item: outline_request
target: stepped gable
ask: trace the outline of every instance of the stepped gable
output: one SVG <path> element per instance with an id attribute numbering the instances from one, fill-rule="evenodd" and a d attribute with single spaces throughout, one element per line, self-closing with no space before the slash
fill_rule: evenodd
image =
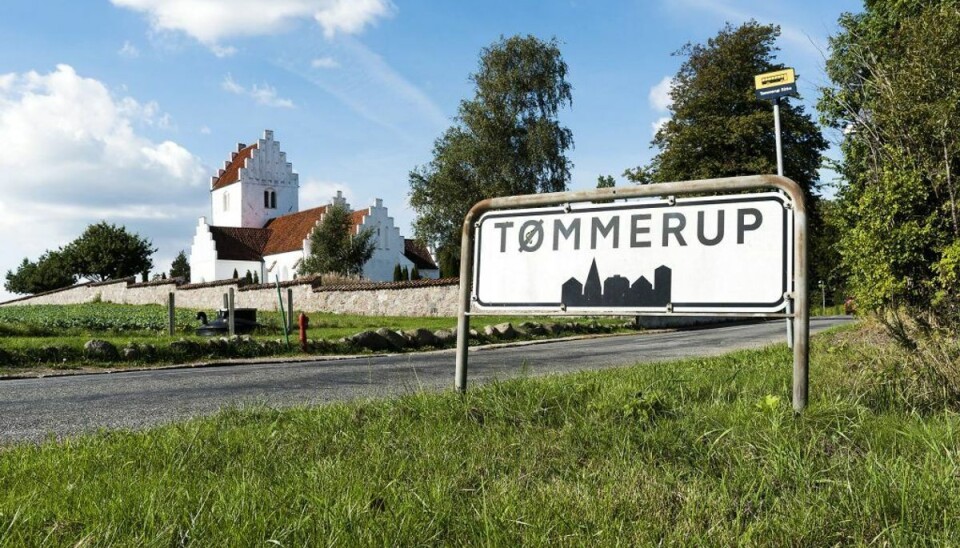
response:
<path id="1" fill-rule="evenodd" d="M 270 234 L 268 230 L 260 228 L 249 228 L 210 226 L 209 229 L 215 243 L 217 252 L 217 258 L 221 260 L 256 261 L 261 261 Z"/>
<path id="2" fill-rule="evenodd" d="M 404 256 L 408 259 L 420 270 L 435 270 L 438 268 L 428 250 L 414 239 L 404 239 Z"/>
<path id="3" fill-rule="evenodd" d="M 352 231 L 353 234 L 359 234 L 360 228 L 363 222 L 365 217 L 369 216 L 369 209 L 362 209 L 351 212 L 350 216 Z"/>
<path id="4" fill-rule="evenodd" d="M 255 143 L 248 146 L 244 146 L 238 145 L 238 151 L 233 154 L 231 160 L 221 172 L 213 181 L 211 190 L 216 190 L 230 185 L 239 181 L 239 170 L 244 167 L 245 161 L 252 157 L 253 151 L 259 146 Z"/>

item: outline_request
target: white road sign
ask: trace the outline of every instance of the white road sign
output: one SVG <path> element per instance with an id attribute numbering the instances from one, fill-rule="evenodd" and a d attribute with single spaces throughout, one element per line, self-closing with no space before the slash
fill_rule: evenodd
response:
<path id="1" fill-rule="evenodd" d="M 788 197 L 776 192 L 675 199 L 662 198 L 488 212 L 479 218 L 475 239 L 473 309 L 478 311 L 513 310 L 555 312 L 620 311 L 630 313 L 778 312 L 784 309 L 784 296 L 793 278 L 793 218 Z"/>

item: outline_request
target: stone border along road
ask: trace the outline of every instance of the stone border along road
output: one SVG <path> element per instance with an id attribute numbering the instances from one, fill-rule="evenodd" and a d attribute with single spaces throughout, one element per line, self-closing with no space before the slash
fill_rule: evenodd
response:
<path id="1" fill-rule="evenodd" d="M 217 412 L 221 407 L 263 404 L 275 407 L 316 404 L 361 398 L 387 397 L 421 391 L 453 388 L 454 349 L 429 352 L 288 363 L 261 363 L 230 367 L 163 369 L 99 374 L 0 381 L 0 444 L 42 440 L 51 435 L 59 437 L 101 429 L 140 429 Z M 533 345 L 521 343 L 471 349 L 469 386 L 474 387 L 489 380 L 598 369 L 700 356 L 713 356 L 739 349 L 759 347 L 786 340 L 783 320 L 696 330 L 555 341 Z M 812 318 L 811 333 L 854 321 L 846 317 Z M 811 398 L 816 399 L 817 379 L 811 378 Z"/>

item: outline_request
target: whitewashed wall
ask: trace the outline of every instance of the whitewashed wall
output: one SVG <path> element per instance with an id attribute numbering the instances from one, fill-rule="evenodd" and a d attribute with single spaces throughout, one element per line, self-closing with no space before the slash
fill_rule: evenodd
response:
<path id="1" fill-rule="evenodd" d="M 276 281 L 276 276 L 279 276 L 279 281 L 290 281 L 294 279 L 300 262 L 304 256 L 304 252 L 300 250 L 295 251 L 265 256 L 264 259 L 264 270 L 267 275 L 261 275 L 261 279 L 264 283 Z"/>

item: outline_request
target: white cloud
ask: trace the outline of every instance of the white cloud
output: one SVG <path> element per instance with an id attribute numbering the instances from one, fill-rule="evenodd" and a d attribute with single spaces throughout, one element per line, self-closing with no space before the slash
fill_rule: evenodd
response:
<path id="1" fill-rule="evenodd" d="M 204 135 L 209 135 L 213 132 L 212 131 L 208 126 L 205 125 L 200 127 L 199 132 Z"/>
<path id="2" fill-rule="evenodd" d="M 339 62 L 328 56 L 324 56 L 326 57 L 316 58 L 311 62 L 311 66 L 314 68 L 332 69 L 340 66 Z"/>
<path id="3" fill-rule="evenodd" d="M 231 46 L 222 46 L 217 44 L 213 44 L 209 46 L 216 57 L 222 58 L 231 56 L 237 52 L 236 48 Z"/>
<path id="4" fill-rule="evenodd" d="M 187 239 L 200 208 L 207 193 L 203 183 L 209 172 L 189 150 L 170 140 L 155 141 L 141 132 L 147 127 L 160 128 L 169 120 L 156 103 L 116 96 L 100 81 L 80 76 L 69 65 L 61 65 L 47 74 L 33 72 L 0 75 L 0 135 L 4 136 L 5 153 L 0 156 L 0 232 L 6 236 L 0 251 L 0 271 L 15 267 L 24 256 L 34 259 L 45 250 L 57 248 L 77 236 L 86 225 L 101 220 L 122 223 L 158 243 L 168 240 L 172 231 L 182 222 Z M 178 241 L 172 245 L 186 245 Z"/>
<path id="5" fill-rule="evenodd" d="M 231 93 L 237 94 L 241 95 L 247 93 L 244 87 L 234 81 L 231 74 L 228 73 L 224 79 L 221 85 L 223 89 Z"/>
<path id="6" fill-rule="evenodd" d="M 664 112 L 668 110 L 672 104 L 671 91 L 673 84 L 673 78 L 669 76 L 665 76 L 660 82 L 651 88 L 648 97 L 649 103 L 652 108 L 659 112 Z"/>
<path id="7" fill-rule="evenodd" d="M 361 31 L 366 25 L 375 20 L 389 15 L 392 9 L 391 4 L 384 0 L 334 0 L 321 3 L 326 4 L 314 13 L 314 17 L 323 28 L 326 37 L 331 38 L 338 32 L 345 34 L 355 34 Z"/>
<path id="8" fill-rule="evenodd" d="M 782 14 L 761 13 L 755 9 L 748 11 L 733 6 L 736 2 L 732 0 L 670 0 L 671 7 L 679 7 L 685 11 L 694 10 L 700 10 L 712 13 L 720 18 L 730 21 L 740 21 L 757 20 L 762 22 L 765 20 L 777 22 L 781 29 L 781 38 L 800 50 L 818 57 L 827 49 L 825 37 L 820 40 L 814 39 L 797 27 L 782 23 L 785 18 Z M 762 4 L 765 12 L 783 6 L 792 6 L 792 3 L 771 3 L 767 2 Z"/>
<path id="9" fill-rule="evenodd" d="M 276 34 L 290 29 L 298 21 L 311 18 L 319 24 L 328 39 L 338 34 L 355 34 L 382 18 L 390 16 L 395 9 L 390 0 L 273 0 L 266 2 L 259 0 L 110 0 L 115 6 L 126 8 L 146 14 L 153 29 L 157 31 L 178 31 L 189 35 L 210 48 L 219 56 L 233 54 L 233 48 L 222 46 L 222 41 L 238 37 Z"/>
<path id="10" fill-rule="evenodd" d="M 223 89 L 234 94 L 247 96 L 252 98 L 259 104 L 272 107 L 281 108 L 295 108 L 294 103 L 289 99 L 277 97 L 276 89 L 267 84 L 259 85 L 255 84 L 248 89 L 240 84 L 233 80 L 232 75 L 228 74 L 221 84 Z"/>
<path id="11" fill-rule="evenodd" d="M 338 58 L 342 59 L 341 69 L 335 72 L 306 70 L 301 63 L 279 62 L 279 66 L 330 94 L 361 117 L 386 129 L 403 139 L 409 139 L 410 127 L 420 125 L 428 127 L 430 132 L 440 131 L 450 123 L 450 118 L 416 83 L 411 81 L 387 63 L 382 56 L 372 51 L 357 40 L 347 38 L 334 45 Z"/>
<path id="12" fill-rule="evenodd" d="M 654 135 L 670 120 L 670 116 L 665 116 L 659 118 L 651 124 L 652 134 Z"/>
<path id="13" fill-rule="evenodd" d="M 125 41 L 122 47 L 117 53 L 122 57 L 133 59 L 139 57 L 140 53 L 138 48 L 128 41 Z"/>

